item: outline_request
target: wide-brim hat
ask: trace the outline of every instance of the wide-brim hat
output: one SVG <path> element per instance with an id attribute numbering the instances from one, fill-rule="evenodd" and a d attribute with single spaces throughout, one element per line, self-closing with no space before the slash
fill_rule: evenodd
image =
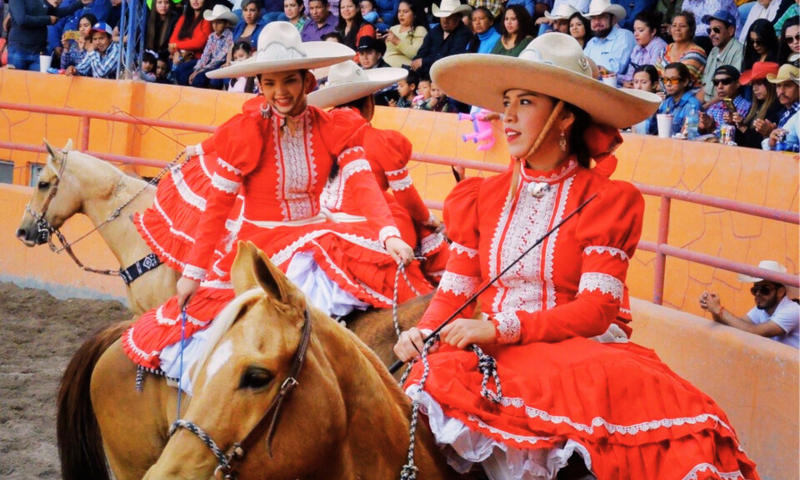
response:
<path id="1" fill-rule="evenodd" d="M 205 10 L 203 13 L 203 17 L 206 21 L 210 22 L 218 20 L 223 20 L 227 21 L 231 24 L 236 25 L 239 21 L 238 16 L 233 13 L 227 6 L 219 4 L 219 5 L 214 6 L 213 10 Z"/>
<path id="2" fill-rule="evenodd" d="M 606 13 L 610 13 L 615 17 L 617 22 L 622 21 L 627 16 L 627 12 L 624 7 L 615 4 L 611 4 L 609 0 L 592 0 L 589 6 L 589 11 L 583 16 L 590 18 L 598 16 Z"/>
<path id="3" fill-rule="evenodd" d="M 459 101 L 495 112 L 504 111 L 503 98 L 506 91 L 513 89 L 523 89 L 556 98 L 584 110 L 598 124 L 612 126 L 619 129 L 627 128 L 651 117 L 659 107 L 661 100 L 657 95 L 640 90 L 620 89 L 607 85 L 593 77 L 591 61 L 586 57 L 579 43 L 569 35 L 558 33 L 549 33 L 533 40 L 517 57 L 477 54 L 463 54 L 447 57 L 435 62 L 431 69 L 432 80 L 449 96 Z"/>
<path id="4" fill-rule="evenodd" d="M 324 67 L 336 64 L 354 57 L 356 52 L 343 44 L 322 41 L 302 42 L 300 34 L 294 25 L 288 22 L 276 21 L 265 26 L 258 38 L 258 50 L 251 58 L 226 67 L 205 73 L 208 78 L 233 78 L 254 76 L 259 74 L 297 70 L 306 70 Z"/>
<path id="5" fill-rule="evenodd" d="M 772 62 L 754 62 L 752 69 L 746 71 L 741 74 L 740 81 L 741 85 L 747 85 L 754 81 L 763 80 L 767 79 L 767 75 L 777 75 L 780 67 L 779 64 Z"/>
<path id="6" fill-rule="evenodd" d="M 307 104 L 320 108 L 328 108 L 344 104 L 372 94 L 401 80 L 405 79 L 408 74 L 407 70 L 400 68 L 380 68 L 368 70 L 363 69 L 353 61 L 347 61 L 331 67 L 328 73 L 328 82 L 325 86 L 307 96 Z"/>
<path id="7" fill-rule="evenodd" d="M 767 81 L 774 84 L 779 84 L 788 81 L 793 81 L 798 82 L 800 78 L 800 68 L 790 64 L 785 64 L 780 67 L 777 75 L 773 74 L 767 74 L 766 77 Z"/>
<path id="8" fill-rule="evenodd" d="M 770 260 L 764 260 L 759 263 L 758 267 L 762 269 L 767 270 L 773 271 L 779 273 L 787 273 L 787 268 L 778 262 Z M 737 278 L 740 282 L 747 283 L 755 283 L 763 281 L 765 279 L 742 274 L 738 274 Z"/>
<path id="9" fill-rule="evenodd" d="M 571 5 L 567 3 L 562 3 L 555 10 L 552 14 L 549 12 L 545 12 L 545 17 L 551 20 L 560 20 L 569 19 L 574 13 L 578 13 L 579 11 Z"/>
<path id="10" fill-rule="evenodd" d="M 469 5 L 462 5 L 459 0 L 441 0 L 441 6 L 433 4 L 431 8 L 431 11 L 434 16 L 438 18 L 445 18 L 457 13 L 466 14 L 472 11 L 472 7 Z"/>

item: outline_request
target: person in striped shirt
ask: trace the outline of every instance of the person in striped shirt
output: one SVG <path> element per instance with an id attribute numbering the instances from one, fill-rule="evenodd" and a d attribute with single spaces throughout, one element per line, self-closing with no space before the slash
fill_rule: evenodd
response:
<path id="1" fill-rule="evenodd" d="M 93 26 L 91 31 L 94 50 L 87 53 L 83 59 L 78 65 L 69 67 L 66 72 L 67 75 L 73 75 L 90 76 L 96 78 L 104 78 L 115 79 L 117 67 L 119 59 L 119 44 L 112 41 L 113 32 L 110 26 L 103 22 L 98 22 Z"/>

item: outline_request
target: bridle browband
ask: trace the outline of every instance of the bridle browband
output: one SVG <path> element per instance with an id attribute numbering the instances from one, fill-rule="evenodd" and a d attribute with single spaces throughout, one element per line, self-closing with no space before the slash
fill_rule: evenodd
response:
<path id="1" fill-rule="evenodd" d="M 234 475 L 235 463 L 244 457 L 246 451 L 257 438 L 255 433 L 263 429 L 265 423 L 269 418 L 269 425 L 266 438 L 268 454 L 272 457 L 271 444 L 279 419 L 283 403 L 299 384 L 297 380 L 304 364 L 310 343 L 311 333 L 310 309 L 306 306 L 300 342 L 293 359 L 288 375 L 281 385 L 276 395 L 258 422 L 242 440 L 233 444 L 227 455 L 212 438 L 200 427 L 188 420 L 178 420 L 171 425 L 168 437 L 172 437 L 179 428 L 183 428 L 197 436 L 212 452 L 217 459 L 218 465 L 214 472 L 214 478 L 218 480 L 236 480 Z"/>

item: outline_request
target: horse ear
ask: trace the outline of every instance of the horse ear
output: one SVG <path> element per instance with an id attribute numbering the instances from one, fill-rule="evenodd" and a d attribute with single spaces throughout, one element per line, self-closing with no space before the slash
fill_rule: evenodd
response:
<path id="1" fill-rule="evenodd" d="M 56 149 L 52 147 L 46 139 L 44 139 L 45 146 L 50 158 L 48 165 L 50 165 L 56 176 L 59 176 L 59 167 L 62 161 L 62 153 Z M 55 168 L 52 167 L 55 166 Z"/>
<path id="2" fill-rule="evenodd" d="M 255 276 L 254 263 L 254 259 L 257 255 L 255 246 L 250 242 L 239 241 L 238 244 L 238 251 L 231 270 L 231 275 L 235 293 L 237 296 L 243 293 L 260 286 Z"/>
<path id="3" fill-rule="evenodd" d="M 280 270 L 271 261 L 268 256 L 251 242 L 239 242 L 237 255 L 232 268 L 231 275 L 235 293 L 239 295 L 254 288 L 261 288 L 274 300 L 280 303 L 287 304 L 296 303 L 296 288 Z"/>
<path id="4" fill-rule="evenodd" d="M 62 152 L 68 152 L 72 150 L 73 146 L 73 141 L 70 137 L 62 150 Z"/>

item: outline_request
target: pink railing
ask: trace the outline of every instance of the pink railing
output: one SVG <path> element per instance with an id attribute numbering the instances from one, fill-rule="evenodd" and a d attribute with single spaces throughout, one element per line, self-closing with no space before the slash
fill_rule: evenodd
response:
<path id="1" fill-rule="evenodd" d="M 662 305 L 667 257 L 673 257 L 716 268 L 766 279 L 795 287 L 800 286 L 800 278 L 796 275 L 765 270 L 740 262 L 724 259 L 674 246 L 668 244 L 671 202 L 675 200 L 713 207 L 796 225 L 800 225 L 800 212 L 775 209 L 671 188 L 639 184 L 634 184 L 643 194 L 660 197 L 660 208 L 656 242 L 640 241 L 639 248 L 656 254 L 653 302 Z M 108 161 L 147 167 L 162 167 L 169 163 L 163 160 L 139 158 L 131 156 L 88 151 L 91 119 L 96 119 L 123 123 L 212 134 L 216 127 L 187 123 L 150 119 L 141 119 L 125 114 L 110 114 L 81 110 L 0 102 L 0 110 L 11 110 L 77 117 L 81 118 L 81 135 L 78 150 Z M 454 166 L 495 173 L 506 171 L 507 166 L 441 156 L 422 154 L 412 154 L 412 160 L 424 163 L 448 166 Z M 44 147 L 0 141 L 0 149 L 47 153 Z M 426 200 L 426 204 L 432 209 L 442 210 L 443 202 Z"/>

